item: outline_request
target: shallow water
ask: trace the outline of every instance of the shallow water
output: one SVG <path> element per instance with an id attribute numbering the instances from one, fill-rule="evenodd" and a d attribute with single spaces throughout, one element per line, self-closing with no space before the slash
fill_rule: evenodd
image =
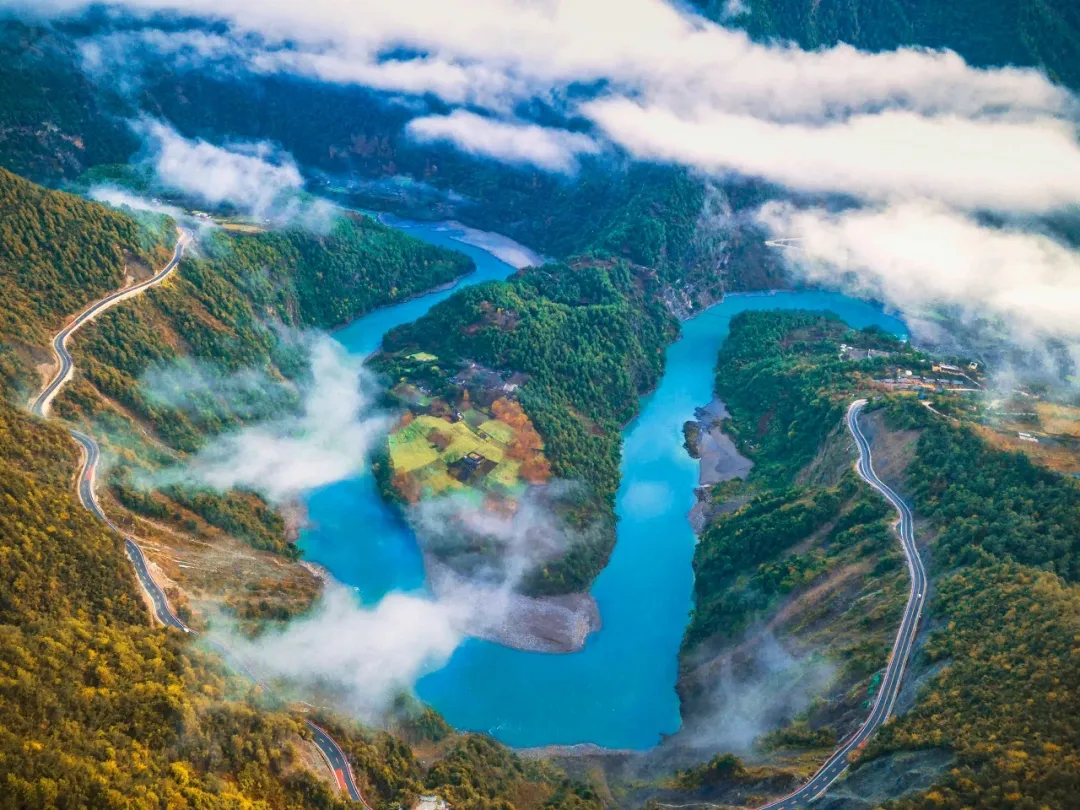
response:
<path id="1" fill-rule="evenodd" d="M 691 607 L 694 536 L 687 519 L 698 478 L 698 464 L 683 451 L 682 424 L 712 398 L 713 368 L 732 316 L 744 310 L 785 309 L 831 310 L 856 328 L 875 324 L 903 335 L 903 323 L 868 304 L 833 293 L 803 292 L 765 295 L 735 295 L 683 325 L 683 337 L 667 350 L 667 370 L 657 390 L 642 400 L 641 414 L 623 432 L 622 482 L 617 496 L 618 540 L 610 562 L 591 588 L 605 625 L 578 654 L 556 655 L 523 652 L 472 639 L 462 645 L 444 667 L 423 677 L 416 691 L 459 729 L 488 732 L 505 743 L 520 747 L 588 742 L 611 748 L 648 748 L 680 727 L 679 704 L 675 689 L 678 649 Z M 342 582 L 356 587 L 365 603 L 375 602 L 388 591 L 423 588 L 422 562 L 412 533 L 381 500 L 369 475 L 316 491 L 307 503 L 314 526 L 300 540 L 307 558 L 325 565 Z M 384 332 L 395 325 L 413 320 L 452 292 L 444 291 L 370 314 L 335 335 L 352 352 L 367 354 L 377 348 Z M 454 240 L 454 231 L 445 226 L 389 221 L 418 237 L 466 252 L 476 260 L 479 271 L 463 283 L 507 277 L 514 269 L 476 248 Z"/>

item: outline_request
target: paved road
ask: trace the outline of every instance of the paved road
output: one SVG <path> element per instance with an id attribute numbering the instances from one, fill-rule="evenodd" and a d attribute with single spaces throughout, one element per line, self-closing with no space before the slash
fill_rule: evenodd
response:
<path id="1" fill-rule="evenodd" d="M 321 727 L 308 720 L 306 724 L 313 734 L 314 741 L 326 759 L 335 775 L 341 788 L 346 791 L 351 799 L 362 803 L 365 807 L 369 807 L 364 800 L 355 783 L 350 765 L 342 749 Z"/>
<path id="2" fill-rule="evenodd" d="M 98 502 L 94 490 L 94 484 L 100 453 L 97 443 L 89 436 L 79 431 L 69 428 L 69 432 L 84 449 L 85 461 L 79 476 L 78 495 L 83 506 L 124 537 L 126 553 L 132 563 L 139 581 L 153 603 L 155 615 L 161 623 L 186 633 L 194 633 L 171 609 L 165 593 L 151 575 L 141 548 L 105 515 Z"/>
<path id="3" fill-rule="evenodd" d="M 876 702 L 867 720 L 826 762 L 807 784 L 785 797 L 763 806 L 758 810 L 787 810 L 804 807 L 823 794 L 834 781 L 847 769 L 849 755 L 863 746 L 872 734 L 890 717 L 897 698 L 916 634 L 926 594 L 926 574 L 915 543 L 912 512 L 900 497 L 877 477 L 874 471 L 870 446 L 858 423 L 858 418 L 867 400 L 856 400 L 849 408 L 845 421 L 859 448 L 858 475 L 890 501 L 900 514 L 899 535 L 911 578 L 909 597 Z"/>
<path id="4" fill-rule="evenodd" d="M 83 432 L 69 428 L 69 432 L 84 450 L 84 462 L 78 478 L 77 493 L 83 506 L 124 538 L 126 552 L 134 568 L 140 584 L 152 601 L 156 617 L 162 624 L 188 634 L 196 635 L 173 611 L 163 590 L 152 576 L 141 548 L 105 515 L 96 497 L 94 486 L 100 450 L 95 440 Z M 73 360 L 66 347 L 67 339 L 84 324 L 111 307 L 160 283 L 176 268 L 191 237 L 189 232 L 181 230 L 172 258 L 164 268 L 149 280 L 109 295 L 88 307 L 53 338 L 52 346 L 60 365 L 56 374 L 33 403 L 33 413 L 47 418 L 51 402 L 74 372 Z M 354 800 L 370 810 L 356 785 L 351 768 L 342 749 L 324 730 L 310 721 L 305 721 L 312 732 L 315 743 L 333 771 L 340 787 Z M 240 665 L 254 682 L 265 687 L 248 669 Z M 210 642 L 228 657 L 231 651 Z"/>
<path id="5" fill-rule="evenodd" d="M 53 352 L 59 362 L 59 368 L 55 376 L 42 391 L 32 405 L 32 412 L 46 418 L 52 401 L 63 386 L 70 378 L 73 372 L 73 360 L 67 350 L 66 344 L 71 335 L 85 324 L 120 302 L 140 294 L 146 290 L 163 282 L 179 264 L 186 246 L 190 243 L 193 235 L 189 232 L 179 228 L 179 236 L 172 258 L 164 268 L 151 278 L 143 282 L 113 293 L 90 305 L 54 337 L 52 344 Z"/>

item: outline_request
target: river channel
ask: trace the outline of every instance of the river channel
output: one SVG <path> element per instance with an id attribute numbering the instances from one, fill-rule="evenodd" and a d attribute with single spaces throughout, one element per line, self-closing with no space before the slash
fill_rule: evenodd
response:
<path id="1" fill-rule="evenodd" d="M 667 349 L 666 371 L 657 389 L 642 400 L 640 415 L 623 430 L 622 481 L 617 495 L 618 535 L 611 561 L 592 586 L 604 625 L 578 654 L 554 655 L 523 652 L 476 639 L 463 643 L 445 666 L 420 679 L 417 695 L 435 707 L 457 729 L 486 732 L 515 747 L 586 743 L 612 748 L 646 749 L 680 727 L 679 703 L 675 690 L 678 650 L 691 607 L 695 536 L 688 521 L 699 469 L 683 448 L 682 424 L 712 398 L 713 368 L 733 315 L 746 310 L 790 309 L 831 310 L 853 327 L 877 326 L 905 335 L 904 323 L 869 304 L 828 292 L 787 292 L 763 295 L 733 295 L 683 325 L 681 338 Z M 306 558 L 326 566 L 339 581 L 356 588 L 363 602 L 371 605 L 392 590 L 417 591 L 424 587 L 423 565 L 414 536 L 393 510 L 383 504 L 369 475 L 314 491 L 307 501 L 312 525 L 299 540 Z M 509 276 L 516 268 L 495 257 L 520 255 L 506 239 L 465 232 L 453 225 L 386 220 L 423 240 L 466 252 L 478 267 L 455 288 Z M 334 335 L 351 352 L 367 356 L 379 346 L 383 334 L 394 326 L 415 320 L 454 291 L 443 290 L 370 313 Z M 464 237 L 494 251 L 463 243 Z"/>

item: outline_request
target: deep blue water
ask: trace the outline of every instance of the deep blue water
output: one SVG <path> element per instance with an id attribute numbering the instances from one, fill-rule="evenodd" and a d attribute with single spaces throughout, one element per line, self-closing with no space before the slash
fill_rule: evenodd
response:
<path id="1" fill-rule="evenodd" d="M 640 416 L 624 430 L 622 481 L 617 500 L 618 540 L 610 562 L 592 588 L 604 624 L 580 653 L 565 655 L 527 653 L 472 639 L 461 646 L 445 667 L 422 678 L 416 692 L 458 729 L 488 732 L 505 743 L 518 747 L 589 742 L 612 748 L 648 748 L 680 727 L 679 704 L 675 689 L 678 649 L 691 607 L 694 536 L 687 519 L 697 481 L 697 465 L 683 450 L 682 424 L 712 398 L 712 371 L 732 316 L 744 310 L 783 309 L 832 310 L 855 328 L 875 324 L 904 335 L 903 323 L 866 303 L 832 293 L 803 292 L 733 296 L 683 325 L 683 337 L 668 349 L 666 373 L 657 390 L 643 400 Z M 369 476 L 323 489 L 310 496 L 309 511 L 315 526 L 300 540 L 306 557 L 327 566 L 339 580 L 358 588 L 364 602 L 376 601 L 389 590 L 422 588 L 422 563 L 412 534 L 380 500 Z M 396 324 L 413 320 L 450 293 L 446 291 L 370 314 L 335 335 L 351 351 L 367 354 L 377 347 L 383 333 Z M 408 224 L 410 234 L 465 251 L 477 261 L 478 272 L 464 283 L 508 276 L 513 269 L 481 251 L 453 242 L 451 233 L 436 226 Z"/>

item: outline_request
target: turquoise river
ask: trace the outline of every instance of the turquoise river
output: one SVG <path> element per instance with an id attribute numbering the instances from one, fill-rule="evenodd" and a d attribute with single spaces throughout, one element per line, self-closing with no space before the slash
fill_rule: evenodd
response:
<path id="1" fill-rule="evenodd" d="M 563 655 L 528 653 L 473 639 L 461 645 L 445 666 L 422 677 L 416 692 L 457 728 L 485 732 L 515 747 L 586 743 L 612 748 L 645 749 L 680 727 L 679 703 L 675 690 L 678 650 L 691 606 L 694 535 L 686 517 L 693 505 L 698 469 L 682 448 L 682 424 L 712 398 L 712 369 L 733 315 L 746 310 L 789 309 L 831 310 L 855 328 L 875 324 L 899 334 L 906 332 L 901 321 L 866 303 L 828 292 L 788 292 L 762 295 L 734 295 L 682 325 L 682 337 L 668 348 L 665 374 L 657 390 L 642 399 L 640 415 L 623 430 L 622 482 L 617 498 L 618 540 L 610 562 L 592 586 L 604 624 L 579 653 Z M 300 538 L 305 557 L 328 568 L 339 581 L 356 588 L 365 604 L 375 603 L 391 590 L 416 591 L 424 588 L 423 565 L 414 536 L 396 514 L 382 503 L 369 474 L 313 492 L 307 500 L 312 527 Z M 416 319 L 453 292 L 446 289 L 370 313 L 334 335 L 350 351 L 365 356 L 377 348 L 385 331 Z M 508 277 L 515 269 L 484 250 L 458 241 L 463 234 L 453 226 L 388 220 L 392 224 L 421 239 L 465 252 L 476 262 L 477 271 L 459 282 L 458 287 Z"/>

